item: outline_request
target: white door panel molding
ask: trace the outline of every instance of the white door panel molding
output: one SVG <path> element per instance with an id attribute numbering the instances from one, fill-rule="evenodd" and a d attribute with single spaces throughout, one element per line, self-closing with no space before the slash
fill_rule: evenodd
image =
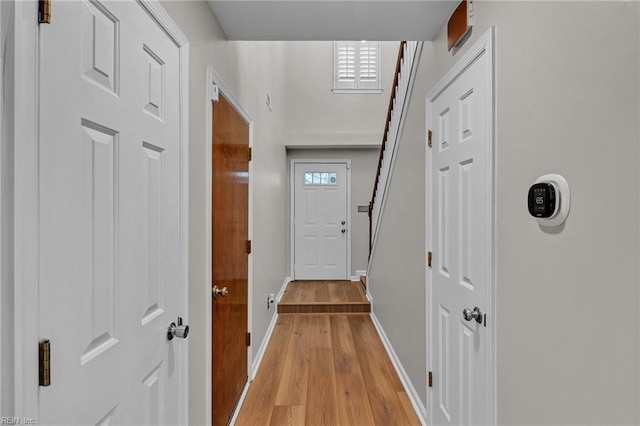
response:
<path id="1" fill-rule="evenodd" d="M 433 373 L 433 386 L 428 392 L 429 424 L 495 424 L 495 321 L 493 252 L 494 203 L 493 140 L 493 32 L 491 29 L 429 93 L 427 103 L 427 120 L 433 143 L 427 154 L 427 241 L 434 260 L 427 274 L 428 292 L 427 315 L 429 351 L 427 364 Z"/>
<path id="2" fill-rule="evenodd" d="M 331 162 L 292 160 L 292 262 L 294 279 L 349 279 L 350 273 L 349 236 L 350 216 L 349 218 L 350 168 L 348 160 L 335 161 Z"/>

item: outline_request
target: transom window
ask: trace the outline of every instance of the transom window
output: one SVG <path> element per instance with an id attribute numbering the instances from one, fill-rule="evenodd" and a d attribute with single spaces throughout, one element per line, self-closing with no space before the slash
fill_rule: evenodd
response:
<path id="1" fill-rule="evenodd" d="M 334 44 L 334 93 L 378 93 L 382 92 L 380 73 L 380 42 L 364 41 L 336 41 Z"/>
<path id="2" fill-rule="evenodd" d="M 337 172 L 305 172 L 304 177 L 304 185 L 337 185 Z"/>

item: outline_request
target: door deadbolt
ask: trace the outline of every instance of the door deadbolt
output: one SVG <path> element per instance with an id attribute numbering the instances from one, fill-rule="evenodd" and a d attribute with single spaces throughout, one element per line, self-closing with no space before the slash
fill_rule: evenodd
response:
<path id="1" fill-rule="evenodd" d="M 178 316 L 177 321 L 177 325 L 173 321 L 169 326 L 167 332 L 167 340 L 171 340 L 175 337 L 183 338 L 187 338 L 189 333 L 189 325 L 183 325 L 183 318 Z"/>

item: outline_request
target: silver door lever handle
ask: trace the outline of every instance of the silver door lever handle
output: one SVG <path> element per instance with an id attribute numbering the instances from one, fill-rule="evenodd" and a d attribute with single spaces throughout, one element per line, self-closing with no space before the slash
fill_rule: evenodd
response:
<path id="1" fill-rule="evenodd" d="M 177 320 L 177 324 L 173 321 L 169 326 L 167 332 L 167 340 L 171 340 L 175 337 L 184 338 L 188 338 L 189 329 L 189 325 L 183 325 L 183 318 L 178 316 Z"/>

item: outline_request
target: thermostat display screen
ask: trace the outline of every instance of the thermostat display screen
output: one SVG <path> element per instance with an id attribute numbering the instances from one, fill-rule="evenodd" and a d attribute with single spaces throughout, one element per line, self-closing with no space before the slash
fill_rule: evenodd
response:
<path id="1" fill-rule="evenodd" d="M 528 196 L 528 203 L 529 211 L 532 216 L 545 218 L 550 217 L 554 214 L 556 207 L 556 199 L 555 188 L 550 183 L 537 183 L 530 188 Z"/>
<path id="2" fill-rule="evenodd" d="M 543 214 L 545 211 L 546 198 L 548 197 L 548 189 L 543 187 L 541 188 L 534 188 L 534 213 L 539 213 Z"/>

